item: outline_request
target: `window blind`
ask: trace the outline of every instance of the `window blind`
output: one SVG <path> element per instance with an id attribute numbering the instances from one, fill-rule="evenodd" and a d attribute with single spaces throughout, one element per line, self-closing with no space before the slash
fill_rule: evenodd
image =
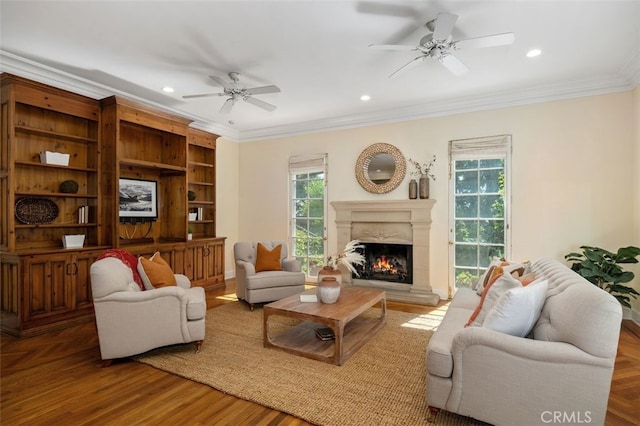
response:
<path id="1" fill-rule="evenodd" d="M 501 135 L 488 137 L 467 139 L 459 140 L 453 140 L 449 141 L 449 153 L 450 159 L 454 158 L 458 160 L 462 159 L 471 158 L 475 159 L 482 158 L 486 158 L 505 157 L 511 152 L 511 135 Z"/>
<path id="2" fill-rule="evenodd" d="M 289 158 L 289 170 L 290 174 L 312 173 L 313 172 L 326 171 L 327 153 L 317 154 L 298 156 L 293 156 Z"/>

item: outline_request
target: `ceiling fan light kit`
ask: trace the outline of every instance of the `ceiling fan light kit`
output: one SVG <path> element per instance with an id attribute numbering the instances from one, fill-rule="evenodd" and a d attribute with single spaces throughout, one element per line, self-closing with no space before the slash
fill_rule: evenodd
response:
<path id="1" fill-rule="evenodd" d="M 511 33 L 503 33 L 453 41 L 452 31 L 459 16 L 449 13 L 441 13 L 434 19 L 424 24 L 431 33 L 421 38 L 418 46 L 373 44 L 368 47 L 382 50 L 415 51 L 421 54 L 388 76 L 392 78 L 412 68 L 427 58 L 434 58 L 453 74 L 459 76 L 469 71 L 468 67 L 452 53 L 461 49 L 493 47 L 512 44 L 515 40 L 515 35 Z"/>
<path id="2" fill-rule="evenodd" d="M 236 103 L 241 100 L 270 112 L 274 111 L 277 107 L 269 103 L 256 98 L 253 96 L 262 94 L 279 93 L 281 89 L 274 85 L 263 86 L 251 88 L 245 88 L 239 83 L 239 72 L 230 72 L 228 75 L 231 81 L 231 83 L 221 76 L 211 75 L 210 78 L 223 88 L 223 92 L 202 94 L 186 95 L 182 98 L 189 99 L 206 97 L 225 96 L 229 97 L 223 104 L 219 112 L 223 114 L 228 114 Z"/>

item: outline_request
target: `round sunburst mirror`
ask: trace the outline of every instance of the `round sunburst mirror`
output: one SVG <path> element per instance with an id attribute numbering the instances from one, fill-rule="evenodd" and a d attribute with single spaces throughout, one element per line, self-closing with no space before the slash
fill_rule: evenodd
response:
<path id="1" fill-rule="evenodd" d="M 360 155 L 356 163 L 355 171 L 356 177 L 360 185 L 368 192 L 381 194 L 389 192 L 398 187 L 403 180 L 406 174 L 406 162 L 404 157 L 400 151 L 394 146 L 386 143 L 376 143 L 366 148 Z"/>

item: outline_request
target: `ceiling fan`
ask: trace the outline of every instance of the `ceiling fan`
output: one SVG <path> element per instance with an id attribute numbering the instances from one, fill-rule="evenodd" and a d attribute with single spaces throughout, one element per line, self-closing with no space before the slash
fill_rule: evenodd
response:
<path id="1" fill-rule="evenodd" d="M 505 33 L 453 41 L 451 33 L 458 18 L 456 14 L 446 13 L 440 13 L 436 18 L 426 23 L 426 27 L 432 32 L 421 39 L 418 46 L 379 44 L 372 44 L 368 47 L 375 49 L 403 51 L 417 51 L 421 54 L 388 76 L 391 78 L 403 73 L 417 65 L 429 57 L 435 58 L 452 73 L 456 75 L 461 75 L 469 71 L 468 67 L 452 54 L 457 50 L 471 48 L 484 48 L 512 44 L 515 39 L 514 33 Z"/>
<path id="2" fill-rule="evenodd" d="M 275 110 L 276 106 L 256 98 L 253 95 L 276 93 L 280 92 L 280 88 L 274 85 L 262 86 L 261 87 L 247 88 L 242 87 L 239 82 L 239 73 L 231 71 L 228 75 L 231 80 L 231 82 L 221 77 L 213 75 L 209 77 L 222 87 L 225 91 L 217 93 L 186 95 L 182 97 L 186 99 L 217 96 L 229 96 L 220 109 L 220 113 L 226 114 L 230 112 L 236 102 L 240 100 L 247 102 L 270 112 Z"/>

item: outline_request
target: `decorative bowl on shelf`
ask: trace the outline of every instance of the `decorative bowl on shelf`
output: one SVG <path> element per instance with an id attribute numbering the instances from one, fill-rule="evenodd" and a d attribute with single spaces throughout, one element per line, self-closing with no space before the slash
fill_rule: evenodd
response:
<path id="1" fill-rule="evenodd" d="M 17 200 L 15 204 L 15 216 L 22 224 L 44 224 L 53 222 L 57 218 L 59 211 L 58 205 L 53 201 L 47 198 L 31 197 L 25 197 Z"/>

